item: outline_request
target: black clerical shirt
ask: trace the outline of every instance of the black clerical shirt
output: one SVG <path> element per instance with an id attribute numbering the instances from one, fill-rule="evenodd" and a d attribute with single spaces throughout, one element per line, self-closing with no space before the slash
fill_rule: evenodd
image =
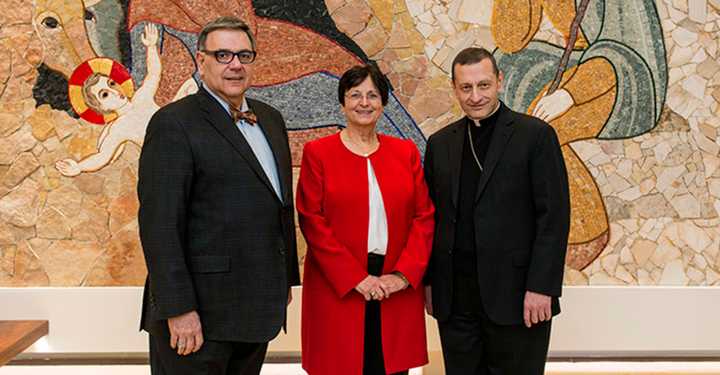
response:
<path id="1" fill-rule="evenodd" d="M 463 311 L 477 311 L 480 307 L 480 296 L 477 273 L 477 259 L 475 241 L 474 220 L 475 198 L 480 177 L 482 173 L 473 155 L 470 144 L 472 140 L 476 158 L 484 168 L 485 159 L 500 111 L 499 107 L 492 115 L 480 122 L 479 127 L 472 119 L 466 118 L 466 125 L 462 156 L 459 195 L 458 199 L 457 222 L 455 236 L 455 248 L 453 252 L 453 268 L 454 282 L 453 301 L 454 308 Z M 468 127 L 470 136 L 468 138 Z"/>

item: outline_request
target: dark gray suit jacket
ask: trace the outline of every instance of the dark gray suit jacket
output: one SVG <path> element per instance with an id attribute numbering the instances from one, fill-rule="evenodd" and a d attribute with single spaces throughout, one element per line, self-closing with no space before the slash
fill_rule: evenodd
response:
<path id="1" fill-rule="evenodd" d="M 250 147 L 225 110 L 208 92 L 201 88 L 197 93 L 163 107 L 150 120 L 139 163 L 138 197 L 140 202 L 139 219 L 140 235 L 148 271 L 143 302 L 142 328 L 152 333 L 167 329 L 166 319 L 194 310 L 199 311 L 205 339 L 250 342 L 266 342 L 275 337 L 285 322 L 289 286 L 299 284 L 292 190 L 291 158 L 284 120 L 278 111 L 261 102 L 248 99 L 248 105 L 256 114 L 276 160 L 283 199 L 278 198 Z"/>
<path id="2" fill-rule="evenodd" d="M 484 163 L 485 169 L 478 182 L 474 210 L 478 279 L 483 307 L 491 320 L 497 324 L 520 324 L 523 320 L 523 304 L 525 291 L 529 290 L 554 297 L 552 301 L 553 314 L 560 313 L 558 298 L 561 294 L 565 256 L 569 232 L 570 210 L 567 174 L 561 150 L 554 129 L 539 119 L 515 112 L 502 104 Z M 444 321 L 451 314 L 453 285 L 452 267 L 463 144 L 466 131 L 466 119 L 461 119 L 437 132 L 429 138 L 425 158 L 425 174 L 430 194 L 436 209 L 434 243 L 425 281 L 432 286 L 433 314 L 439 320 Z"/>

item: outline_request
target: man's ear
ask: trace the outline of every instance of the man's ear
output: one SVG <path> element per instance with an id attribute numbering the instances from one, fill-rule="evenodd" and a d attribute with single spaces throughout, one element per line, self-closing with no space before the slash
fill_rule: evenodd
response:
<path id="1" fill-rule="evenodd" d="M 196 60 L 198 73 L 202 78 L 204 67 L 205 59 L 207 56 L 202 53 L 198 50 L 196 53 Z"/>

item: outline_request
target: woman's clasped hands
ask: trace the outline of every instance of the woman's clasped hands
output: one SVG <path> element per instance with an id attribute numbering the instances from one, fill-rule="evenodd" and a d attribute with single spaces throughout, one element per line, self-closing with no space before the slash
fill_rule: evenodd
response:
<path id="1" fill-rule="evenodd" d="M 354 289 L 363 296 L 366 301 L 375 300 L 379 301 L 390 297 L 392 294 L 407 288 L 408 283 L 404 278 L 394 273 L 378 276 L 369 275 L 358 284 Z"/>

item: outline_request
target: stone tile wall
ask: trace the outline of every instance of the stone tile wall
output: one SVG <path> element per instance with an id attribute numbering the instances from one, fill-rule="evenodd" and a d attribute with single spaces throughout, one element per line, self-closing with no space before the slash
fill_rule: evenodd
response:
<path id="1" fill-rule="evenodd" d="M 67 80 L 76 67 L 89 58 L 105 55 L 128 66 L 138 88 L 145 74 L 146 49 L 140 41 L 145 21 L 161 26 L 159 45 L 163 69 L 157 105 L 171 100 L 184 83 L 192 82 L 194 42 L 202 21 L 223 11 L 216 8 L 184 9 L 180 0 L 92 0 L 35 1 L 11 0 L 0 15 L 0 264 L 0 286 L 66 286 L 143 285 L 145 268 L 137 233 L 135 183 L 140 144 L 127 142 L 103 168 L 68 178 L 60 173 L 55 163 L 67 158 L 79 161 L 96 153 L 108 125 L 93 125 L 75 115 L 67 98 Z M 718 135 L 720 124 L 720 65 L 717 46 L 720 39 L 720 3 L 716 0 L 655 0 L 650 6 L 661 35 L 624 36 L 649 48 L 660 43 L 664 46 L 667 80 L 659 119 L 646 131 L 627 137 L 578 136 L 570 130 L 563 149 L 578 187 L 573 191 L 574 213 L 566 279 L 568 285 L 720 285 L 720 165 Z M 288 120 L 296 176 L 304 142 L 333 132 L 343 123 L 334 94 L 338 74 L 351 65 L 374 60 L 390 80 L 395 91 L 379 130 L 414 140 L 423 151 L 426 137 L 461 115 L 449 79 L 452 59 L 459 50 L 472 45 L 495 49 L 499 44 L 493 32 L 493 11 L 519 12 L 510 0 L 313 0 L 293 7 L 267 0 L 238 0 L 224 12 L 246 18 L 258 35 L 259 68 L 256 96 L 273 100 Z M 546 8 L 532 40 L 564 47 L 567 29 L 558 28 L 567 17 L 553 13 L 546 0 L 533 0 Z M 591 87 L 604 83 L 590 80 L 585 85 Z M 563 134 L 562 124 L 550 122 Z M 305 246 L 298 231 L 302 255 Z"/>

